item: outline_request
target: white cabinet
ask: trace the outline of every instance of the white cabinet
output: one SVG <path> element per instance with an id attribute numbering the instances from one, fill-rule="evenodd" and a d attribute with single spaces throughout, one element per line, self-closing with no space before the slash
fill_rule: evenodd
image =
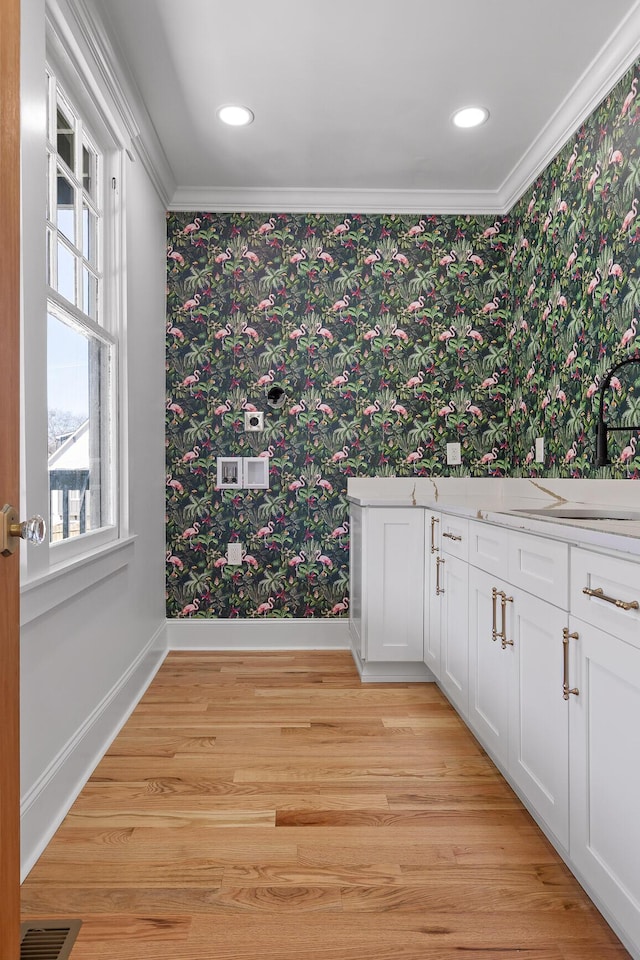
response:
<path id="1" fill-rule="evenodd" d="M 506 769 L 508 758 L 508 706 L 510 663 L 511 657 L 509 648 L 504 649 L 498 635 L 501 628 L 502 609 L 497 590 L 503 590 L 503 583 L 494 576 L 471 566 L 469 577 L 469 669 L 470 675 L 469 724 L 495 761 Z M 509 618 L 508 631 L 511 636 L 511 622 Z"/>
<path id="2" fill-rule="evenodd" d="M 424 628 L 424 662 L 438 680 L 440 678 L 441 668 L 441 613 L 443 598 L 440 588 L 441 546 L 441 514 L 428 510 L 425 517 L 425 581 L 423 614 Z"/>
<path id="3" fill-rule="evenodd" d="M 351 609 L 350 626 L 356 651 L 363 662 L 423 662 L 424 520 L 424 510 L 411 507 L 353 507 L 351 511 Z"/>
<path id="4" fill-rule="evenodd" d="M 570 860 L 598 904 L 606 911 L 627 944 L 635 944 L 640 957 L 640 633 L 634 602 L 640 600 L 640 564 L 578 549 L 572 551 L 572 577 L 571 606 L 590 616 L 590 623 L 572 616 L 570 620 L 568 679 L 570 707 Z M 608 600 L 582 592 L 586 590 L 602 590 Z"/>
<path id="5" fill-rule="evenodd" d="M 442 556 L 440 560 L 440 577 L 442 606 L 441 615 L 441 660 L 439 681 L 445 693 L 464 718 L 468 716 L 468 600 L 469 568 L 466 556 L 468 549 L 468 521 L 443 515 L 442 546 Z"/>

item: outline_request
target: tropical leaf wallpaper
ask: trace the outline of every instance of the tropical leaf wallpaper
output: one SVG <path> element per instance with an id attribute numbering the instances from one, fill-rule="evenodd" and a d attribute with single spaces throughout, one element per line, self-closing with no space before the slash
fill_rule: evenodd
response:
<path id="1" fill-rule="evenodd" d="M 167 359 L 167 613 L 169 617 L 342 617 L 348 609 L 348 509 L 345 496 L 348 476 L 520 476 L 640 476 L 640 453 L 630 432 L 611 444 L 616 463 L 605 473 L 593 469 L 594 408 L 599 380 L 612 364 L 634 352 L 640 284 L 637 274 L 639 150 L 637 76 L 631 71 L 507 217 L 172 213 L 168 216 Z M 269 456 L 269 490 L 217 490 L 217 456 Z M 628 375 L 612 385 L 607 417 L 640 424 L 639 379 Z M 244 412 L 265 411 L 265 431 L 244 431 Z M 284 389 L 286 401 L 277 412 L 268 408 L 265 394 L 274 384 Z M 536 466 L 530 449 L 539 434 L 546 438 L 548 463 Z M 243 543 L 243 563 L 227 565 L 224 551 L 229 540 Z M 461 442 L 462 467 L 446 467 L 446 442 Z"/>

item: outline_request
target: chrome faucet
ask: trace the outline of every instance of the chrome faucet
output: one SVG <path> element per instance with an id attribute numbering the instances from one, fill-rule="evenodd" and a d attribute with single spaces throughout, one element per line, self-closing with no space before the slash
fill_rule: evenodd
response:
<path id="1" fill-rule="evenodd" d="M 613 376 L 617 370 L 624 366 L 635 363 L 640 364 L 640 356 L 626 359 L 613 366 L 605 376 L 600 388 L 600 399 L 598 420 L 596 430 L 596 455 L 595 466 L 603 467 L 611 463 L 608 454 L 608 432 L 630 432 L 640 428 L 640 424 L 620 427 L 609 427 L 604 420 L 604 405 L 605 393 L 611 382 Z"/>

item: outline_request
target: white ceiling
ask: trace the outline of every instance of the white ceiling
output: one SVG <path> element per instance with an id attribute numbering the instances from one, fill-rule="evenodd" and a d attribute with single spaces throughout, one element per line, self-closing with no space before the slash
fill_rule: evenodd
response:
<path id="1" fill-rule="evenodd" d="M 224 209 L 345 209 L 437 212 L 452 210 L 504 212 L 640 52 L 640 0 L 341 0 L 242 0 L 91 0 L 146 107 L 169 164 L 176 188 L 169 199 L 173 207 Z M 455 108 L 472 103 L 484 104 L 491 112 L 489 123 L 473 131 L 458 131 L 449 120 Z M 224 127 L 215 117 L 216 107 L 231 102 L 245 103 L 255 112 L 255 122 L 245 129 Z"/>

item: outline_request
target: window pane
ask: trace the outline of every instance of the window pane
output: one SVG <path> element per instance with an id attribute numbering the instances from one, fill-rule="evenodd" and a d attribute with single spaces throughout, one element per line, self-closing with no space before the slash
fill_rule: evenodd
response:
<path id="1" fill-rule="evenodd" d="M 108 419 L 110 383 L 110 347 L 73 323 L 48 314 L 48 459 L 51 515 L 50 536 L 52 542 L 69 539 L 112 522 L 108 482 L 109 423 Z"/>
<path id="2" fill-rule="evenodd" d="M 72 171 L 74 170 L 75 142 L 74 124 L 67 117 L 59 106 L 57 112 L 57 151 L 60 156 Z"/>
<path id="3" fill-rule="evenodd" d="M 83 255 L 91 264 L 96 265 L 97 250 L 96 249 L 97 223 L 97 216 L 85 205 L 83 205 Z"/>
<path id="4" fill-rule="evenodd" d="M 98 286 L 96 277 L 85 267 L 83 267 L 83 300 L 82 309 L 92 319 L 97 321 L 97 290 Z"/>
<path id="5" fill-rule="evenodd" d="M 57 225 L 59 230 L 72 243 L 76 244 L 75 211 L 75 188 L 69 181 L 64 174 L 58 171 L 57 178 Z"/>
<path id="6" fill-rule="evenodd" d="M 72 303 L 76 304 L 76 258 L 62 242 L 58 241 L 57 246 L 57 279 L 56 288 L 60 294 Z"/>
<path id="7" fill-rule="evenodd" d="M 95 199 L 96 177 L 96 170 L 97 160 L 95 152 L 87 145 L 83 145 L 82 150 L 82 160 L 83 168 L 82 173 L 83 187 L 89 196 Z"/>

